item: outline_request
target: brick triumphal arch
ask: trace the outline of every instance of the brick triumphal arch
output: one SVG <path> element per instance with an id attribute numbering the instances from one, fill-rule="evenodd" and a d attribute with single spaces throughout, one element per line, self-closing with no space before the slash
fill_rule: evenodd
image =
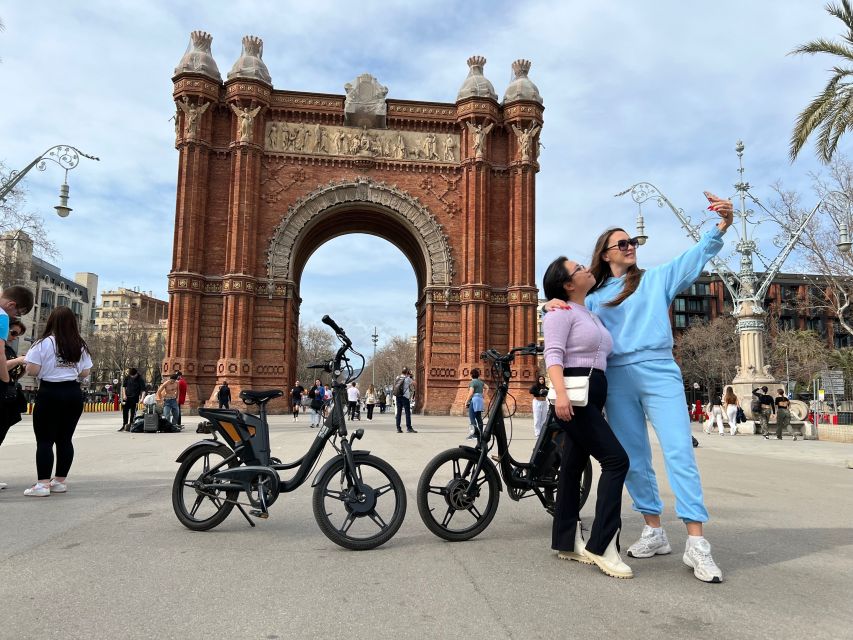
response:
<path id="1" fill-rule="evenodd" d="M 235 392 L 242 388 L 281 387 L 295 378 L 301 273 L 310 255 L 329 238 L 350 233 L 369 233 L 389 240 L 408 258 L 416 275 L 418 409 L 432 413 L 460 412 L 464 406 L 471 367 L 480 366 L 479 354 L 488 347 L 502 349 L 531 342 L 536 338 L 536 289 L 534 269 L 534 209 L 538 143 L 543 107 L 538 91 L 527 75 L 531 64 L 521 59 L 513 64 L 514 77 L 501 102 L 483 72 L 485 58 L 472 57 L 455 104 L 386 99 L 388 89 L 367 73 L 346 84 L 346 96 L 274 89 L 258 37 L 244 37 L 242 53 L 223 82 L 211 52 L 211 36 L 195 31 L 174 75 L 176 145 L 179 157 L 173 264 L 169 279 L 169 341 L 164 373 L 180 369 L 188 380 L 190 405 L 208 401 L 225 379 Z M 535 378 L 535 361 L 519 362 L 513 383 L 521 408 L 530 404 L 525 390 Z"/>

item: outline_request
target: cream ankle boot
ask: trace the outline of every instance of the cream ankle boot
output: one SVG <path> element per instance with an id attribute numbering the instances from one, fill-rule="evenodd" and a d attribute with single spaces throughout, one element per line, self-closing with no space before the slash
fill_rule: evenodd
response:
<path id="1" fill-rule="evenodd" d="M 573 560 L 585 564 L 595 564 L 592 560 L 588 558 L 584 555 L 585 546 L 585 542 L 582 535 L 581 523 L 579 520 L 577 524 L 573 551 L 558 551 L 557 555 L 560 559 L 567 560 Z"/>
<path id="2" fill-rule="evenodd" d="M 616 547 L 616 542 L 619 532 L 618 530 L 602 555 L 597 555 L 592 553 L 584 548 L 582 553 L 587 558 L 596 564 L 602 572 L 609 576 L 624 579 L 633 578 L 633 573 L 630 567 L 623 562 Z"/>

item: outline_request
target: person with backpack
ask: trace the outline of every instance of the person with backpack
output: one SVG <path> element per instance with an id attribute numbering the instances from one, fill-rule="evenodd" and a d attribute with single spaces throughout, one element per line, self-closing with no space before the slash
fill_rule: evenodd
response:
<path id="1" fill-rule="evenodd" d="M 411 425 L 411 408 L 410 403 L 415 391 L 414 381 L 412 380 L 410 371 L 407 367 L 403 367 L 401 374 L 395 380 L 392 393 L 396 403 L 396 428 L 398 433 L 402 433 L 401 426 L 401 422 L 402 412 L 405 411 L 406 417 L 406 431 L 409 433 L 418 433 Z"/>
<path id="2" fill-rule="evenodd" d="M 310 428 L 320 427 L 323 410 L 325 389 L 320 379 L 315 379 L 314 383 L 307 393 L 310 400 L 310 409 L 311 413 L 310 420 Z"/>
<path id="3" fill-rule="evenodd" d="M 36 461 L 38 481 L 23 493 L 28 497 L 46 497 L 54 493 L 64 493 L 68 490 L 66 480 L 72 464 L 74 453 L 72 438 L 84 406 L 83 396 L 80 383 L 88 378 L 93 363 L 86 343 L 80 335 L 76 317 L 70 308 L 58 305 L 49 315 L 41 338 L 35 342 L 26 354 L 26 373 L 39 379 L 39 387 L 33 412 L 33 428 L 37 442 Z"/>
<path id="4" fill-rule="evenodd" d="M 145 381 L 135 368 L 130 368 L 122 386 L 122 390 L 123 400 L 122 404 L 123 420 L 123 426 L 117 431 L 130 431 L 135 418 L 138 404 L 145 388 Z"/>

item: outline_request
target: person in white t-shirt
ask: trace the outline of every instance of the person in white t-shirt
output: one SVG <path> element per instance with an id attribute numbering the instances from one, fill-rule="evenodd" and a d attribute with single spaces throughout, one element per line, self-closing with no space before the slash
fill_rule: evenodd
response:
<path id="1" fill-rule="evenodd" d="M 350 386 L 347 388 L 348 410 L 348 420 L 360 419 L 358 407 L 361 394 L 355 382 L 352 382 Z"/>
<path id="2" fill-rule="evenodd" d="M 92 367 L 92 361 L 86 344 L 80 335 L 76 317 L 69 307 L 59 306 L 54 309 L 48 318 L 41 338 L 33 344 L 26 355 L 26 373 L 39 379 L 40 383 L 33 412 L 33 427 L 37 442 L 36 461 L 38 482 L 24 492 L 26 496 L 45 497 L 55 493 L 64 493 L 67 489 L 66 481 L 74 456 L 72 438 L 83 409 L 84 402 L 80 382 L 87 378 Z M 54 446 L 56 450 L 56 472 L 54 477 Z"/>

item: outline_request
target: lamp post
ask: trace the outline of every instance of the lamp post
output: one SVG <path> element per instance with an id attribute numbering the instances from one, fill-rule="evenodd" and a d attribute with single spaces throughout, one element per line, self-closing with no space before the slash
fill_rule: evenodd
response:
<path id="1" fill-rule="evenodd" d="M 740 338 L 740 364 L 732 384 L 738 396 L 749 397 L 753 388 L 775 382 L 764 359 L 765 308 L 763 299 L 775 276 L 816 213 L 830 197 L 840 197 L 847 200 L 849 210 L 849 198 L 841 192 L 829 192 L 820 199 L 813 209 L 800 220 L 797 227 L 784 228 L 787 236 L 784 246 L 767 267 L 760 281 L 754 269 L 753 256 L 757 251 L 755 227 L 762 221 L 755 219 L 755 212 L 747 207 L 747 199 L 765 211 L 768 211 L 750 191 L 750 184 L 744 180 L 743 151 L 744 143 L 738 140 L 735 148 L 739 161 L 739 181 L 734 185 L 740 206 L 734 213 L 740 220 L 740 237 L 735 248 L 740 257 L 740 270 L 736 275 L 721 258 L 715 257 L 708 261 L 720 276 L 734 303 L 732 314 L 737 320 L 737 332 Z M 697 242 L 700 238 L 700 228 L 707 219 L 695 222 L 665 196 L 656 186 L 646 182 L 640 182 L 617 194 L 616 197 L 629 194 L 639 208 L 637 231 L 640 244 L 644 244 L 648 238 L 642 213 L 643 202 L 656 201 L 659 207 L 667 206 L 679 220 L 687 235 Z M 837 246 L 842 252 L 850 252 L 853 245 L 846 220 L 838 223 L 839 236 Z"/>
<path id="2" fill-rule="evenodd" d="M 46 161 L 52 161 L 65 170 L 65 176 L 63 182 L 60 186 L 59 204 L 54 207 L 59 217 L 67 217 L 72 210 L 68 205 L 69 189 L 67 182 L 67 173 L 78 165 L 81 156 L 92 160 L 99 161 L 97 157 L 86 154 L 74 147 L 66 145 L 57 145 L 48 149 L 37 157 L 21 171 L 13 171 L 9 178 L 0 184 L 0 202 L 4 202 L 7 196 L 29 171 L 35 168 L 43 172 L 47 166 Z"/>
<path id="3" fill-rule="evenodd" d="M 373 343 L 373 347 L 372 372 L 372 384 L 375 390 L 375 369 L 376 361 L 375 363 L 376 353 L 376 349 L 378 341 L 379 336 L 378 335 L 377 327 L 375 325 L 373 334 L 371 334 L 371 338 Z"/>

